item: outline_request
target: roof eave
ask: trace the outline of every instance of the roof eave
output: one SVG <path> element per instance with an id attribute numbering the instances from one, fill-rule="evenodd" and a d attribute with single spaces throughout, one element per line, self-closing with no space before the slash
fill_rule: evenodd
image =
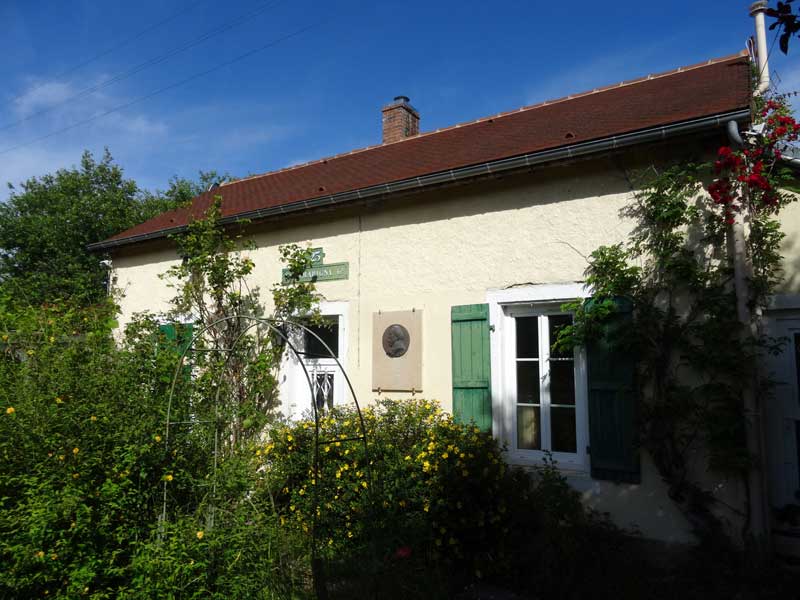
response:
<path id="1" fill-rule="evenodd" d="M 396 181 L 256 210 L 239 213 L 218 219 L 221 224 L 231 224 L 244 220 L 255 221 L 270 217 L 367 199 L 378 196 L 399 193 L 501 173 L 550 162 L 588 156 L 612 150 L 616 150 L 639 144 L 660 141 L 680 135 L 692 134 L 724 127 L 731 120 L 741 122 L 750 120 L 751 114 L 749 107 L 737 110 L 638 131 L 516 156 L 448 170 Z M 100 251 L 166 237 L 186 230 L 187 226 L 183 225 L 115 240 L 107 240 L 87 245 L 89 251 Z"/>

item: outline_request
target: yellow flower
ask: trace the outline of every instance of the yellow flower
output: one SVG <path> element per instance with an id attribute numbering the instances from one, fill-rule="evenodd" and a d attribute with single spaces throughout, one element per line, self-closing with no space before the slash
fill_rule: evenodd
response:
<path id="1" fill-rule="evenodd" d="M 155 435 L 154 438 L 155 442 L 160 442 L 162 438 L 161 437 L 160 435 Z"/>
<path id="2" fill-rule="evenodd" d="M 166 474 L 164 478 L 167 482 L 171 482 L 173 479 L 173 475 L 171 474 Z"/>
<path id="3" fill-rule="evenodd" d="M 74 447 L 72 451 L 74 455 L 77 455 L 79 452 L 79 448 L 75 447 Z"/>
<path id="4" fill-rule="evenodd" d="M 202 540 L 204 536 L 204 531 L 200 530 L 201 531 L 197 531 L 196 536 L 198 540 Z"/>
<path id="5" fill-rule="evenodd" d="M 55 400 L 56 404 L 63 404 L 63 401 L 61 397 L 56 397 Z"/>
<path id="6" fill-rule="evenodd" d="M 42 552 L 41 550 L 37 552 L 36 555 L 37 558 L 43 558 L 45 554 L 43 550 Z"/>
<path id="7" fill-rule="evenodd" d="M 9 337 L 7 334 L 4 334 L 2 337 L 3 342 L 8 341 Z"/>
<path id="8" fill-rule="evenodd" d="M 407 461 L 411 460 L 411 456 L 410 455 L 406 455 L 404 459 L 405 460 Z"/>
<path id="9" fill-rule="evenodd" d="M 27 353 L 28 356 L 32 356 L 36 353 L 32 350 L 28 350 Z"/>
<path id="10" fill-rule="evenodd" d="M 352 531 L 348 531 L 347 533 L 347 537 L 352 539 L 353 535 Z"/>
<path id="11" fill-rule="evenodd" d="M 52 336 L 49 337 L 49 342 L 52 343 L 55 341 L 55 338 Z"/>
<path id="12" fill-rule="evenodd" d="M 95 422 L 97 421 L 97 417 L 94 415 L 93 415 L 90 417 L 90 421 Z"/>
<path id="13" fill-rule="evenodd" d="M 299 495 L 305 495 L 305 489 L 300 489 L 299 491 Z"/>
<path id="14" fill-rule="evenodd" d="M 287 437 L 287 441 L 291 442 L 292 440 L 293 442 L 293 436 L 290 434 L 288 434 Z"/>
<path id="15" fill-rule="evenodd" d="M 361 483 L 362 487 L 366 489 L 368 487 L 368 483 L 365 481 L 364 481 Z"/>
<path id="16" fill-rule="evenodd" d="M 65 459 L 65 455 L 59 455 L 59 460 L 64 461 Z"/>
<path id="17" fill-rule="evenodd" d="M 54 553 L 50 555 L 51 560 L 56 561 L 58 557 L 58 554 L 56 553 Z"/>
<path id="18" fill-rule="evenodd" d="M 331 449 L 329 445 L 327 445 L 324 447 L 324 451 L 327 453 L 330 452 L 330 448 Z"/>
<path id="19" fill-rule="evenodd" d="M 441 454 L 442 459 L 447 459 L 449 456 L 450 455 L 446 452 L 445 452 Z"/>
<path id="20" fill-rule="evenodd" d="M 10 415 L 15 413 L 15 411 L 14 407 L 10 406 L 6 409 L 6 414 Z"/>

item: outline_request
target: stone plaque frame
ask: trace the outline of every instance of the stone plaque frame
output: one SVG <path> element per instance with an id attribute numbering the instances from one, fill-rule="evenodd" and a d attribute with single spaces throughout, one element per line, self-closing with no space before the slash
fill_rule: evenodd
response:
<path id="1" fill-rule="evenodd" d="M 414 309 L 407 311 L 379 312 L 373 314 L 372 390 L 380 393 L 398 391 L 417 393 L 422 391 L 422 311 Z"/>

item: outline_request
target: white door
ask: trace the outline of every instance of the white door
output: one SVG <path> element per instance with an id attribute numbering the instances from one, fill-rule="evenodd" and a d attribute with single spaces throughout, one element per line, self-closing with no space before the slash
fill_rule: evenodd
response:
<path id="1" fill-rule="evenodd" d="M 346 387 L 343 375 L 337 363 L 346 366 L 347 344 L 347 302 L 321 302 L 320 309 L 325 322 L 320 325 L 307 325 L 309 331 L 300 331 L 294 336 L 293 343 L 299 355 L 287 350 L 284 374 L 281 384 L 281 395 L 284 415 L 294 420 L 313 417 L 314 402 L 319 410 L 326 411 L 336 405 L 344 405 Z"/>
<path id="2" fill-rule="evenodd" d="M 776 382 L 773 397 L 766 401 L 764 411 L 766 418 L 766 442 L 769 465 L 769 473 L 771 504 L 778 509 L 789 504 L 800 504 L 800 312 L 785 313 L 781 312 L 771 315 L 768 320 L 768 334 L 774 337 L 782 337 L 787 340 L 781 355 L 768 357 L 766 371 Z"/>

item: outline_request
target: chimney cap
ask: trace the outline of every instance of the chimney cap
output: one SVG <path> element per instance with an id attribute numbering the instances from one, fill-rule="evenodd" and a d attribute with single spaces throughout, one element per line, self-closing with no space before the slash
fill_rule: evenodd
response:
<path id="1" fill-rule="evenodd" d="M 399 95 L 399 96 L 394 97 L 394 102 L 403 103 L 409 103 L 410 101 L 409 97 L 403 95 Z"/>

